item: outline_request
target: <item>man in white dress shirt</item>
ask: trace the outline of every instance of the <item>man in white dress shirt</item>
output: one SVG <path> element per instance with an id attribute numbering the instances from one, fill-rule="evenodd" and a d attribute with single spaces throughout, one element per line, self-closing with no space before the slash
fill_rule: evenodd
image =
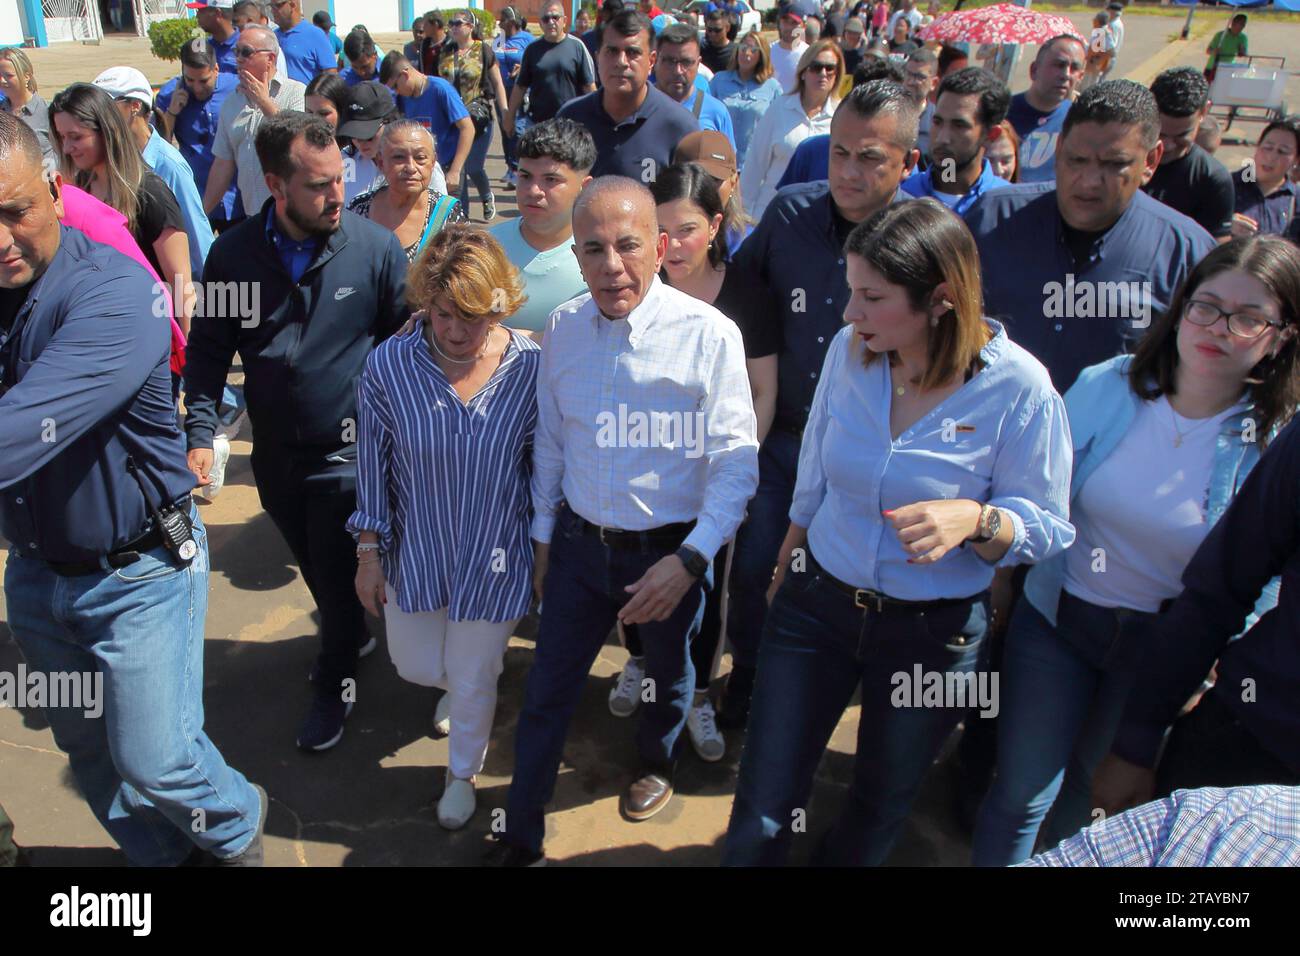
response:
<path id="1" fill-rule="evenodd" d="M 713 307 L 664 284 L 656 277 L 668 244 L 657 224 L 654 199 L 644 184 L 610 175 L 588 185 L 573 208 L 574 249 L 590 291 L 560 306 L 549 317 L 538 380 L 538 411 L 533 474 L 535 585 L 544 608 L 515 743 L 516 762 L 501 839 L 491 855 L 501 865 L 543 864 L 544 810 L 554 791 L 568 725 L 579 702 L 589 669 L 615 622 L 636 626 L 645 648 L 646 670 L 637 743 L 642 768 L 622 798 L 621 812 L 632 821 L 647 819 L 666 807 L 694 688 L 688 640 L 718 548 L 734 534 L 757 483 L 756 422 L 738 327 Z"/>

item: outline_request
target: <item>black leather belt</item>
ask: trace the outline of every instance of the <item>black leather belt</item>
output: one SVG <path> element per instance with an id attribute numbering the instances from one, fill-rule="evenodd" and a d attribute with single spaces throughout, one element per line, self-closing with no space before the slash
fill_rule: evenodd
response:
<path id="1" fill-rule="evenodd" d="M 676 549 L 695 527 L 695 521 L 670 524 L 643 531 L 629 531 L 604 527 L 591 523 L 573 511 L 566 503 L 565 508 L 584 535 L 598 538 L 602 544 L 615 549 L 626 550 Z"/>
<path id="2" fill-rule="evenodd" d="M 892 598 L 880 592 L 868 589 L 858 588 L 834 577 L 817 561 L 809 549 L 808 554 L 809 571 L 819 575 L 835 588 L 851 599 L 856 607 L 881 613 L 886 610 L 926 611 L 971 603 L 977 596 L 961 598 L 938 599 L 926 601 L 910 601 Z"/>
<path id="3" fill-rule="evenodd" d="M 109 553 L 102 559 L 97 558 L 74 562 L 59 562 L 47 561 L 48 566 L 58 574 L 65 577 L 76 577 L 103 571 L 103 564 L 107 563 L 109 567 L 116 569 L 128 566 L 139 560 L 142 553 L 152 550 L 163 545 L 163 538 L 161 530 L 155 527 L 138 538 Z M 177 507 L 188 508 L 190 495 L 186 494 L 177 500 Z"/>

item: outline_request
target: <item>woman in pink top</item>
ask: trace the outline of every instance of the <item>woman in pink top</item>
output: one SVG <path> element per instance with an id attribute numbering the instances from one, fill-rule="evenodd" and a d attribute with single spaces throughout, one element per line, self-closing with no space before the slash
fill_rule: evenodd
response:
<path id="1" fill-rule="evenodd" d="M 889 4 L 884 0 L 878 0 L 873 10 L 871 22 L 873 38 L 882 36 L 886 27 L 889 15 Z"/>
<path id="2" fill-rule="evenodd" d="M 60 187 L 63 207 L 62 223 L 82 232 L 94 241 L 108 245 L 139 263 L 152 275 L 165 298 L 166 316 L 172 316 L 172 306 L 169 291 L 143 253 L 126 225 L 126 217 L 84 190 L 65 182 Z M 171 369 L 173 376 L 179 377 L 183 369 L 186 340 L 179 326 L 172 317 Z"/>

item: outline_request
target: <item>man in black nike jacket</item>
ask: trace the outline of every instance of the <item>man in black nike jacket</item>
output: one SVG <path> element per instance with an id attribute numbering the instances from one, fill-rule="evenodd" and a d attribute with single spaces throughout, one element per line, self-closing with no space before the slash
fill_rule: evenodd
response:
<path id="1" fill-rule="evenodd" d="M 254 444 L 251 461 L 261 502 L 290 547 L 321 615 L 321 647 L 314 674 L 315 697 L 296 742 L 303 750 L 324 751 L 338 742 L 355 698 L 355 672 L 359 654 L 370 647 L 362 608 L 354 593 L 355 545 L 344 525 L 355 508 L 355 387 L 370 349 L 397 330 L 408 317 L 404 296 L 407 260 L 394 234 L 344 209 L 343 160 L 329 127 L 316 116 L 288 110 L 263 121 L 255 144 L 272 196 L 259 212 L 219 237 L 206 261 L 188 348 L 185 374 L 189 465 L 203 485 L 209 482 L 220 399 L 234 353 L 240 353 Z"/>

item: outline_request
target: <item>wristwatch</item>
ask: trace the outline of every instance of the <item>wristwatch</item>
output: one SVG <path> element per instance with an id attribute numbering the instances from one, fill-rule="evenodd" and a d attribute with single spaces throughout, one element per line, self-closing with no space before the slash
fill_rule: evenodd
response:
<path id="1" fill-rule="evenodd" d="M 983 503 L 978 520 L 976 534 L 969 539 L 972 543 L 986 543 L 996 537 L 1000 533 L 1002 521 L 999 509 Z"/>
<path id="2" fill-rule="evenodd" d="M 702 578 L 708 570 L 709 564 L 708 559 L 690 546 L 682 545 L 675 553 L 690 574 L 697 578 Z"/>

